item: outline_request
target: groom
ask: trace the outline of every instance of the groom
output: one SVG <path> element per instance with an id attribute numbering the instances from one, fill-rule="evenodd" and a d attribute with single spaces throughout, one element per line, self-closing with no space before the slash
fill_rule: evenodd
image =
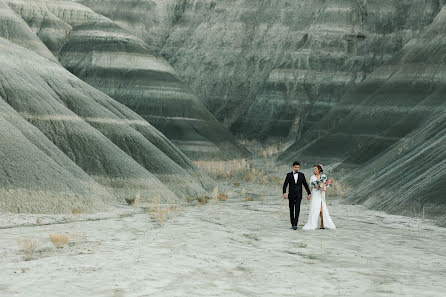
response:
<path id="1" fill-rule="evenodd" d="M 283 198 L 289 200 L 290 216 L 291 224 L 293 229 L 296 230 L 300 211 L 300 207 L 302 196 L 302 185 L 304 186 L 308 195 L 308 199 L 312 198 L 311 197 L 311 193 L 305 178 L 304 174 L 299 172 L 300 167 L 300 163 L 296 161 L 293 164 L 293 171 L 287 174 L 283 187 Z M 286 189 L 289 184 L 289 193 L 287 196 Z"/>

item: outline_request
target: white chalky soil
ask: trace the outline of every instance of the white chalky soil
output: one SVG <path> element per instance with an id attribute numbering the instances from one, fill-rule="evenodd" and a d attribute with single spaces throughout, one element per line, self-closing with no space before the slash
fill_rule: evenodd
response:
<path id="1" fill-rule="evenodd" d="M 0 296 L 242 296 L 443 296 L 446 291 L 446 229 L 431 225 L 418 219 L 391 215 L 366 209 L 360 206 L 343 205 L 337 199 L 331 200 L 327 197 L 330 213 L 338 230 L 295 231 L 290 228 L 287 203 L 280 196 L 280 185 L 262 187 L 263 197 L 257 195 L 260 187 L 253 183 L 244 185 L 248 195 L 252 194 L 254 201 L 245 201 L 240 193 L 243 185 L 237 187 L 222 183 L 220 188 L 232 193 L 228 201 L 211 201 L 203 206 L 184 207 L 159 226 L 147 213 L 136 213 L 131 216 L 57 224 L 0 229 Z M 16 238 L 36 239 L 39 244 L 33 260 L 25 261 L 18 249 Z M 55 249 L 48 237 L 50 233 L 64 233 L 72 238 L 71 243 L 61 249 Z M 303 200 L 299 228 L 306 222 L 309 204 Z"/>

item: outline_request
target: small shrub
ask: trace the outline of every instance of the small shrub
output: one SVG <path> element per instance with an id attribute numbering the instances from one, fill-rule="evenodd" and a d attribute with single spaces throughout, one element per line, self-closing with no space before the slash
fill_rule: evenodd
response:
<path id="1" fill-rule="evenodd" d="M 208 202 L 208 198 L 206 197 L 197 197 L 197 201 L 198 201 L 200 205 L 203 205 L 207 203 Z"/>
<path id="2" fill-rule="evenodd" d="M 156 220 L 159 225 L 163 224 L 165 220 L 167 215 L 167 211 L 161 206 L 160 197 L 159 193 L 153 196 L 152 201 L 152 202 L 149 208 L 149 212 L 151 219 L 152 219 Z"/>
<path id="3" fill-rule="evenodd" d="M 229 199 L 229 195 L 228 195 L 224 193 L 219 193 L 218 191 L 218 187 L 215 187 L 213 191 L 213 194 L 212 194 L 215 201 L 225 201 Z"/>
<path id="4" fill-rule="evenodd" d="M 69 237 L 63 234 L 50 234 L 49 236 L 50 240 L 56 248 L 62 248 L 66 245 L 67 245 L 69 241 Z"/>
<path id="5" fill-rule="evenodd" d="M 229 198 L 230 197 L 226 194 L 224 193 L 220 193 L 217 195 L 217 199 L 221 201 L 227 201 Z"/>
<path id="6" fill-rule="evenodd" d="M 332 179 L 332 181 L 331 188 L 327 189 L 327 193 L 332 196 L 342 198 L 345 196 L 348 191 L 348 187 L 342 184 L 336 180 Z"/>
<path id="7" fill-rule="evenodd" d="M 17 238 L 16 241 L 19 247 L 21 253 L 23 254 L 24 260 L 28 261 L 33 259 L 34 254 L 37 250 L 39 246 L 38 242 L 36 240 L 28 239 L 23 239 Z"/>
<path id="8" fill-rule="evenodd" d="M 78 215 L 84 213 L 84 211 L 82 209 L 78 208 L 73 208 L 72 210 L 72 214 L 74 215 Z"/>
<path id="9" fill-rule="evenodd" d="M 139 205 L 141 198 L 141 197 L 140 193 L 137 193 L 135 197 L 127 198 L 125 198 L 125 200 L 128 205 L 137 207 Z"/>

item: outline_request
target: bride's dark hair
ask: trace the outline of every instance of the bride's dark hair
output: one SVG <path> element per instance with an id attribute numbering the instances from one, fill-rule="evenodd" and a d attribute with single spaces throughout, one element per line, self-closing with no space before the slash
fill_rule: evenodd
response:
<path id="1" fill-rule="evenodd" d="M 316 167 L 317 167 L 319 171 L 319 173 L 323 173 L 323 170 L 321 165 L 320 164 L 317 164 L 313 166 Z"/>

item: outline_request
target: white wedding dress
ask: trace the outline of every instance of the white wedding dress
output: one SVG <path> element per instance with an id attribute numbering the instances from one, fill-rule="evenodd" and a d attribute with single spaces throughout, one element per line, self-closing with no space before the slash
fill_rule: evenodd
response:
<path id="1" fill-rule="evenodd" d="M 324 228 L 333 229 L 337 229 L 331 218 L 329 214 L 327 206 L 325 200 L 325 191 L 318 190 L 318 189 L 313 187 L 311 191 L 311 198 L 310 209 L 307 223 L 301 228 L 305 230 L 310 230 L 319 229 L 321 226 L 321 220 L 320 216 L 321 204 L 322 202 L 322 212 L 323 218 Z M 317 179 L 315 175 L 312 175 L 310 179 L 310 184 Z"/>

